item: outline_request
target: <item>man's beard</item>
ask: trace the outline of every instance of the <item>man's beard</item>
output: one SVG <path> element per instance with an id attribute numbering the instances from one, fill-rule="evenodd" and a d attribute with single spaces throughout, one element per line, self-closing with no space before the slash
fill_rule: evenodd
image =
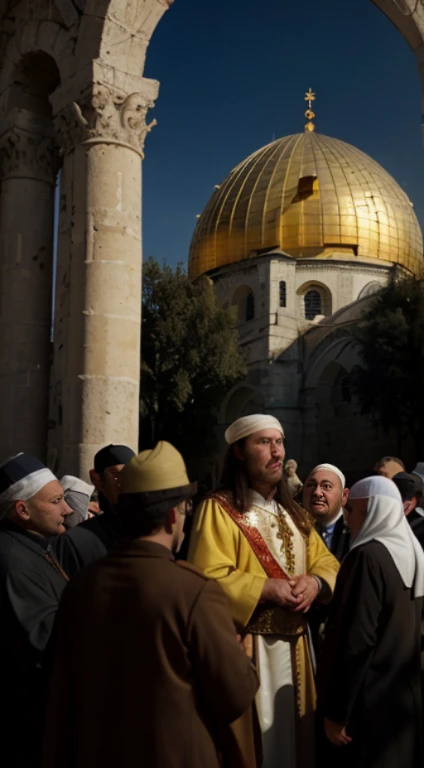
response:
<path id="1" fill-rule="evenodd" d="M 277 469 L 264 468 L 255 472 L 250 472 L 250 477 L 255 481 L 265 485 L 273 486 L 277 486 L 280 482 L 282 478 L 283 470 L 282 466 Z"/>

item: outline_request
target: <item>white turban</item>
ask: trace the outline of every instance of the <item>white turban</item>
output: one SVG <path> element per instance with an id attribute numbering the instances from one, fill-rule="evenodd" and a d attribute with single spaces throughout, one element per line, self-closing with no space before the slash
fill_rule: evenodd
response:
<path id="1" fill-rule="evenodd" d="M 0 494 L 0 504 L 3 505 L 9 502 L 16 501 L 26 501 L 34 496 L 46 485 L 50 482 L 57 479 L 55 475 L 47 468 L 43 468 L 32 473 L 21 479 L 17 482 L 9 486 L 4 492 Z"/>
<path id="2" fill-rule="evenodd" d="M 90 498 L 94 490 L 94 485 L 87 483 L 81 479 L 77 477 L 69 475 L 64 475 L 60 481 L 61 484 L 65 492 L 72 491 L 86 495 Z"/>
<path id="3" fill-rule="evenodd" d="M 317 465 L 310 473 L 309 476 L 310 476 L 317 471 L 322 470 L 326 470 L 333 473 L 340 479 L 343 490 L 346 485 L 346 479 L 344 475 L 339 468 L 334 465 L 327 463 Z"/>
<path id="4" fill-rule="evenodd" d="M 88 508 L 91 496 L 94 490 L 94 486 L 74 476 L 65 475 L 60 481 L 64 491 L 65 501 L 73 511 L 73 514 L 69 515 L 65 518 L 64 524 L 66 528 L 73 527 L 84 520 L 88 519 Z"/>
<path id="5" fill-rule="evenodd" d="M 231 445 L 240 440 L 256 432 L 268 429 L 278 429 L 284 438 L 284 431 L 282 425 L 274 416 L 262 414 L 255 414 L 238 419 L 229 426 L 225 433 L 225 439 L 227 444 Z"/>
<path id="6" fill-rule="evenodd" d="M 381 476 L 373 476 L 357 482 L 351 489 L 349 500 L 356 499 L 368 499 L 367 512 L 365 520 L 357 536 L 352 542 L 351 550 L 373 540 L 378 541 L 386 547 L 392 558 L 406 587 L 414 589 L 414 597 L 424 596 L 424 554 L 421 547 L 405 517 L 402 499 L 399 490 L 393 481 Z"/>

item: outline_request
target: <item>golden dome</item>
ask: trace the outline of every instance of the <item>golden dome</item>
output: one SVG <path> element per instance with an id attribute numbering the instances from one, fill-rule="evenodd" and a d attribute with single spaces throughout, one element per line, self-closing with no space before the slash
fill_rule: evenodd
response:
<path id="1" fill-rule="evenodd" d="M 191 244 L 188 273 L 192 279 L 211 270 L 246 259 L 262 251 L 279 249 L 296 258 L 333 258 L 365 261 L 377 260 L 400 264 L 416 275 L 423 263 L 423 247 L 421 230 L 408 197 L 391 176 L 376 162 L 360 150 L 344 142 L 314 133 L 306 132 L 280 139 L 258 150 L 236 167 L 216 190 L 199 219 Z"/>

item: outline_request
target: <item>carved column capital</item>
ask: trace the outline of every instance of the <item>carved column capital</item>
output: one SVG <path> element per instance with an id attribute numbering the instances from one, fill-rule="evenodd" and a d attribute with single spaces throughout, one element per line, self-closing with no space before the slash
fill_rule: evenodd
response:
<path id="1" fill-rule="evenodd" d="M 28 178 L 43 181 L 54 186 L 56 184 L 57 174 L 60 166 L 59 149 L 53 136 L 47 136 L 17 125 L 13 125 L 0 136 L 0 174 L 2 179 L 15 178 Z"/>
<path id="2" fill-rule="evenodd" d="M 144 158 L 144 144 L 147 135 L 156 123 L 155 119 L 148 124 L 146 120 L 147 111 L 154 106 L 154 102 L 140 92 L 126 94 L 104 84 L 99 83 L 93 85 L 78 101 L 74 101 L 59 112 L 55 119 L 55 128 L 64 153 L 68 152 L 78 144 L 83 142 L 100 143 L 104 142 L 124 144 L 130 146 Z"/>

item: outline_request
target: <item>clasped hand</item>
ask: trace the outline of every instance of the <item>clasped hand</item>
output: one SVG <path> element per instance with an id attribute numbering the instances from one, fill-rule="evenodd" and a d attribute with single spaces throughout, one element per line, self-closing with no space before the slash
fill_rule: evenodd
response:
<path id="1" fill-rule="evenodd" d="M 313 602 L 318 595 L 319 587 L 317 580 L 311 576 L 301 575 L 288 580 L 282 579 L 268 579 L 264 586 L 262 593 L 261 600 L 275 603 L 294 612 L 299 612 L 306 613 L 310 608 Z"/>

